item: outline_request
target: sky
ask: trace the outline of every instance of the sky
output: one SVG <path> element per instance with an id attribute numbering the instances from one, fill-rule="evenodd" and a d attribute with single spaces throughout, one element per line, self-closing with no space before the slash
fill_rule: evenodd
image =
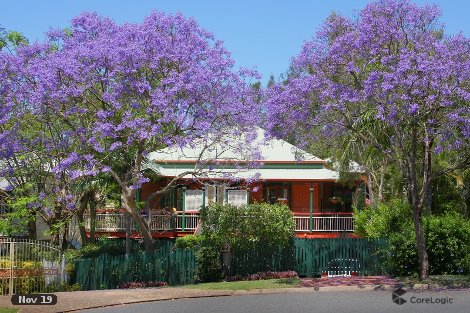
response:
<path id="1" fill-rule="evenodd" d="M 140 22 L 154 10 L 170 13 L 182 12 L 185 16 L 194 18 L 202 27 L 213 33 L 218 40 L 222 40 L 225 46 L 231 53 L 237 67 L 255 68 L 263 75 L 262 82 L 266 83 L 271 75 L 277 78 L 288 69 L 291 58 L 299 53 L 303 42 L 310 39 L 326 18 L 333 12 L 348 16 L 354 16 L 370 1 L 356 0 L 293 0 L 289 1 L 247 0 L 179 0 L 152 0 L 126 0 L 88 0 L 36 1 L 9 0 L 0 2 L 0 26 L 23 33 L 30 41 L 43 40 L 45 32 L 52 28 L 63 28 L 68 26 L 72 18 L 84 11 L 94 11 L 119 23 L 130 22 Z M 442 8 L 442 20 L 447 34 L 455 34 L 461 31 L 467 38 L 470 34 L 470 0 L 415 0 L 414 2 L 421 4 L 427 3 L 436 4 Z"/>

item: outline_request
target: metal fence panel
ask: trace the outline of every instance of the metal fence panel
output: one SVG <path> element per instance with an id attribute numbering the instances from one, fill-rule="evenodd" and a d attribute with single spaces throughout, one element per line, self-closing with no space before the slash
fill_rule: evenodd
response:
<path id="1" fill-rule="evenodd" d="M 48 243 L 40 241 L 25 239 L 5 238 L 0 240 L 0 292 L 2 295 L 9 294 L 24 294 L 46 292 L 52 285 L 60 282 L 62 278 L 62 256 L 59 248 Z"/>

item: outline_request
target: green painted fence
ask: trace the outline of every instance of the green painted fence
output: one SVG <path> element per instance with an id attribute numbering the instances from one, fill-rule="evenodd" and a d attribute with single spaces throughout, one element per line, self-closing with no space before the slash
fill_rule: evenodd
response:
<path id="1" fill-rule="evenodd" d="M 234 249 L 233 254 L 231 271 L 230 275 L 239 275 L 244 276 L 258 272 L 296 270 L 295 245 L 298 239 L 292 239 L 291 243 L 287 247 L 282 249 L 277 247 L 272 248 L 267 246 L 261 246 L 261 248 L 255 248 L 240 250 Z"/>
<path id="2" fill-rule="evenodd" d="M 132 282 L 166 282 L 170 285 L 180 285 L 194 283 L 195 258 L 193 252 L 189 250 L 177 249 L 173 249 L 173 242 L 169 241 L 164 241 L 154 253 L 150 253 L 141 252 L 132 254 L 127 257 L 125 255 L 113 256 L 103 254 L 95 258 L 82 259 L 75 262 L 75 269 L 74 282 L 80 284 L 83 290 L 112 289 L 117 288 L 121 283 Z"/>
<path id="3" fill-rule="evenodd" d="M 232 266 L 232 273 L 239 275 L 246 275 L 264 271 L 278 271 L 295 270 L 300 276 L 311 277 L 315 277 L 330 269 L 352 268 L 361 275 L 380 275 L 384 273 L 383 266 L 383 261 L 379 254 L 379 250 L 386 247 L 387 241 L 379 239 L 346 238 L 305 239 L 299 238 L 295 238 L 287 248 L 281 249 L 270 249 L 266 247 L 257 250 L 253 249 L 246 251 L 234 251 Z"/>
<path id="4" fill-rule="evenodd" d="M 243 251 L 235 250 L 233 254 L 231 275 L 245 275 L 268 271 L 279 271 L 294 270 L 302 277 L 316 277 L 333 266 L 337 268 L 351 267 L 351 263 L 360 265 L 352 269 L 362 275 L 379 275 L 384 274 L 383 263 L 378 251 L 387 247 L 387 240 L 356 238 L 302 239 L 296 237 L 287 248 L 282 249 L 265 247 L 258 249 L 250 249 Z M 74 282 L 80 284 L 84 290 L 105 289 L 115 288 L 122 283 L 135 281 L 139 282 L 162 281 L 166 282 L 170 285 L 178 285 L 194 283 L 195 277 L 195 271 L 196 263 L 194 254 L 191 250 L 173 249 L 174 241 L 160 241 L 158 250 L 151 254 L 142 253 L 135 253 L 126 258 L 125 256 L 111 256 L 104 254 L 96 258 L 78 260 L 75 264 L 75 273 Z"/>
<path id="5" fill-rule="evenodd" d="M 295 257 L 296 261 L 295 268 L 297 272 L 300 276 L 312 277 L 318 275 L 332 267 L 350 266 L 351 260 L 355 264 L 360 264 L 353 269 L 361 275 L 379 275 L 384 274 L 383 261 L 378 251 L 386 247 L 387 241 L 379 239 L 351 238 L 304 239 L 297 238 L 295 241 Z"/>

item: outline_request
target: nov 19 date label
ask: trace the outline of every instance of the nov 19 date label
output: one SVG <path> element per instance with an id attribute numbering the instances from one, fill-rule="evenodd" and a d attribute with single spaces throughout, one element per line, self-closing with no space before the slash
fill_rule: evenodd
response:
<path id="1" fill-rule="evenodd" d="M 15 294 L 17 295 L 12 295 L 11 300 L 12 304 L 15 305 L 55 305 L 57 302 L 57 296 L 53 294 L 35 294 L 25 295 Z"/>

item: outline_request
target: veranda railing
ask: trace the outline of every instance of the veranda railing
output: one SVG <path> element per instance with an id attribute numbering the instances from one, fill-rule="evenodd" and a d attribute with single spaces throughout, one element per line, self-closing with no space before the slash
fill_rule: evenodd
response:
<path id="1" fill-rule="evenodd" d="M 354 229 L 354 219 L 351 213 L 315 213 L 311 216 L 308 214 L 294 214 L 293 218 L 295 222 L 295 232 L 352 232 Z M 198 213 L 194 212 L 187 212 L 183 215 L 181 211 L 173 215 L 164 215 L 152 214 L 149 218 L 148 214 L 143 216 L 148 221 L 151 231 L 193 231 L 198 227 L 200 219 Z M 95 230 L 105 232 L 124 232 L 126 229 L 126 216 L 122 213 L 100 213 L 96 214 Z M 90 230 L 90 215 L 85 215 L 85 228 Z M 130 224 L 131 230 L 136 230 L 135 223 L 130 219 Z"/>

